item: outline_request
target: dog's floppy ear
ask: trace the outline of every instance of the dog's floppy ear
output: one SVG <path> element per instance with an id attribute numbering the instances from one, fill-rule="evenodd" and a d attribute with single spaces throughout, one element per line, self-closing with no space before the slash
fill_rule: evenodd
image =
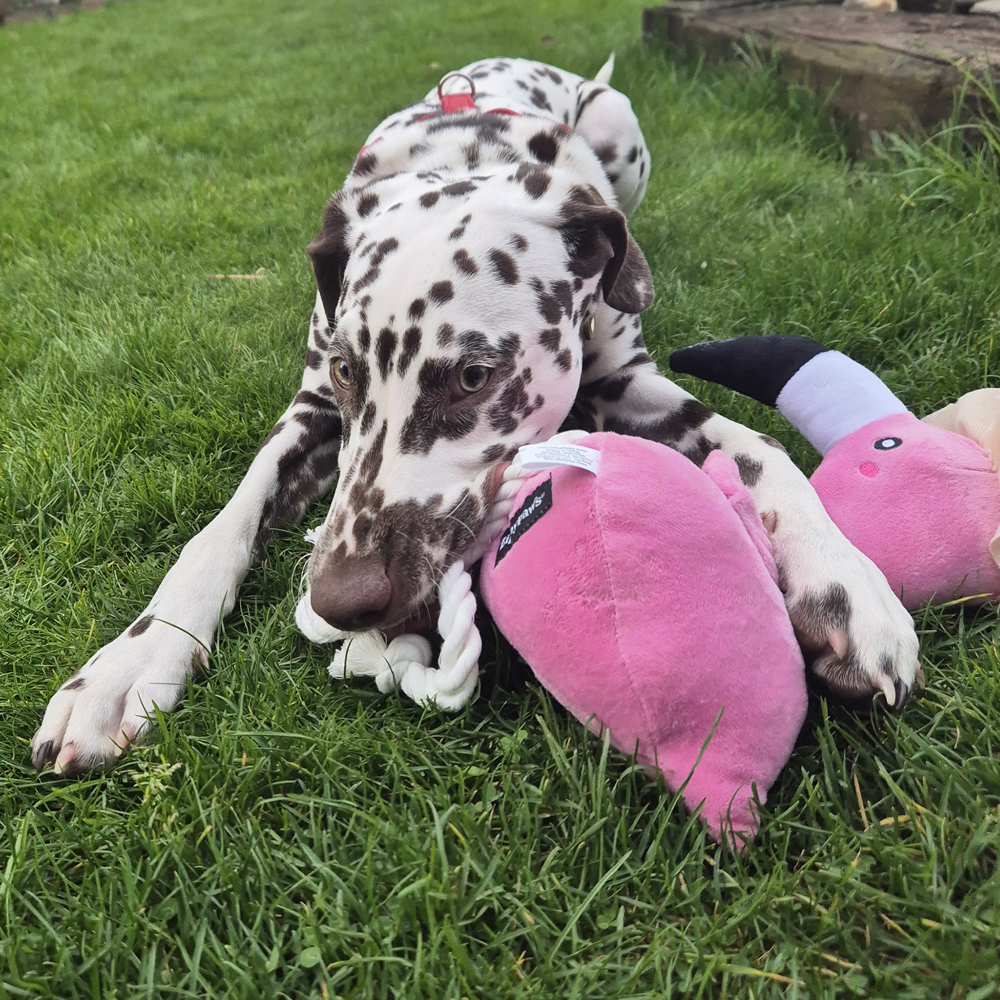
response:
<path id="1" fill-rule="evenodd" d="M 641 251 L 629 232 L 625 216 L 620 210 L 606 204 L 593 188 L 575 188 L 572 197 L 563 205 L 560 230 L 570 258 L 570 270 L 579 277 L 588 278 L 603 270 L 602 287 L 604 301 L 613 308 L 631 314 L 641 313 L 652 304 L 654 293 L 651 272 Z"/>
<path id="2" fill-rule="evenodd" d="M 337 305 L 339 301 L 344 273 L 348 257 L 347 234 L 349 220 L 336 195 L 326 206 L 322 228 L 306 250 L 311 260 L 320 296 L 328 319 L 332 324 L 335 320 Z"/>

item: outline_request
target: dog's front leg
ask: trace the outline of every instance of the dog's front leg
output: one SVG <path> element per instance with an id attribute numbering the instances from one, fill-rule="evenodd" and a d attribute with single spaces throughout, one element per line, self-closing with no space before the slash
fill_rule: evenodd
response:
<path id="1" fill-rule="evenodd" d="M 700 466 L 710 451 L 719 448 L 733 457 L 769 531 L 789 614 L 816 674 L 843 698 L 861 698 L 882 690 L 887 702 L 898 709 L 906 702 L 918 672 L 918 644 L 912 620 L 876 566 L 846 540 L 827 514 L 811 486 L 777 442 L 713 412 L 661 374 L 644 349 L 638 317 L 624 316 L 599 306 L 593 341 L 584 344 L 584 376 L 576 408 L 582 420 L 596 429 L 628 433 L 660 441 L 681 451 Z"/>
<path id="2" fill-rule="evenodd" d="M 326 371 L 307 367 L 300 392 L 268 435 L 230 502 L 201 532 L 188 542 L 142 614 L 123 634 L 101 649 L 53 695 L 32 742 L 33 761 L 39 769 L 52 762 L 57 772 L 70 774 L 113 764 L 127 744 L 145 731 L 154 705 L 164 712 L 172 709 L 184 691 L 188 677 L 206 665 L 218 623 L 233 607 L 238 589 L 259 546 L 276 523 L 300 518 L 308 503 L 328 488 L 335 474 L 342 422 L 330 392 Z M 317 352 L 310 348 L 310 360 L 314 362 Z"/>

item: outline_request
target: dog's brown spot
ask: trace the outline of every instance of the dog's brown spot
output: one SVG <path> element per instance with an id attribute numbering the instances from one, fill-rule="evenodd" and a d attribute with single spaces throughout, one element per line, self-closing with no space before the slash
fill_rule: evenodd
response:
<path id="1" fill-rule="evenodd" d="M 605 166 L 614 161 L 617 156 L 617 146 L 612 142 L 607 142 L 596 147 L 594 151 L 601 163 Z"/>
<path id="2" fill-rule="evenodd" d="M 543 90 L 536 86 L 531 89 L 530 95 L 532 104 L 539 109 L 551 112 L 552 108 L 547 96 Z"/>
<path id="3" fill-rule="evenodd" d="M 405 331 L 402 349 L 397 364 L 397 371 L 400 377 L 403 377 L 419 351 L 422 340 L 422 333 L 419 327 L 411 326 Z"/>
<path id="4" fill-rule="evenodd" d="M 128 631 L 129 637 L 136 637 L 140 636 L 146 632 L 154 620 L 154 615 L 146 615 L 133 624 Z"/>
<path id="5" fill-rule="evenodd" d="M 530 163 L 523 163 L 518 166 L 514 176 L 517 181 L 521 182 L 529 196 L 534 199 L 540 199 L 548 189 L 551 183 L 551 176 L 548 171 L 536 164 Z"/>
<path id="6" fill-rule="evenodd" d="M 494 444 L 485 449 L 481 456 L 481 461 L 485 464 L 493 464 L 501 460 L 504 456 L 507 450 L 503 444 Z"/>
<path id="7" fill-rule="evenodd" d="M 512 257 L 505 252 L 499 249 L 492 249 L 489 254 L 491 262 L 496 273 L 505 284 L 512 285 L 519 283 L 519 274 L 518 269 Z"/>
<path id="8" fill-rule="evenodd" d="M 763 471 L 763 463 L 755 459 L 748 455 L 742 453 L 733 456 L 741 480 L 743 484 L 750 488 L 754 487 L 758 483 Z"/>
<path id="9" fill-rule="evenodd" d="M 380 332 L 376 340 L 375 352 L 380 374 L 383 382 L 385 381 L 392 368 L 392 359 L 397 346 L 397 336 L 390 328 L 385 327 Z"/>
<path id="10" fill-rule="evenodd" d="M 440 192 L 445 195 L 455 197 L 470 193 L 478 190 L 477 186 L 467 179 L 444 186 Z"/>
<path id="11" fill-rule="evenodd" d="M 699 467 L 703 465 L 709 454 L 713 451 L 719 448 L 718 442 L 713 442 L 703 434 L 699 434 L 695 439 L 693 443 L 683 445 L 678 448 L 689 460 Z"/>
<path id="12" fill-rule="evenodd" d="M 374 153 L 368 152 L 358 157 L 351 172 L 361 176 L 366 176 L 373 173 L 376 168 L 378 160 Z"/>
<path id="13" fill-rule="evenodd" d="M 479 269 L 474 260 L 465 249 L 460 249 L 454 253 L 453 260 L 457 268 L 464 273 L 468 275 L 473 275 L 477 274 Z"/>
<path id="14" fill-rule="evenodd" d="M 553 136 L 544 132 L 539 132 L 530 139 L 528 143 L 529 152 L 539 161 L 546 164 L 554 164 L 558 151 L 558 145 Z"/>
<path id="15" fill-rule="evenodd" d="M 433 284 L 428 293 L 428 297 L 434 302 L 439 305 L 443 305 L 449 301 L 454 297 L 454 289 L 451 281 L 440 281 Z"/>
<path id="16" fill-rule="evenodd" d="M 363 195 L 357 202 L 357 210 L 360 217 L 367 217 L 379 205 L 379 198 L 377 194 L 372 191 Z"/>

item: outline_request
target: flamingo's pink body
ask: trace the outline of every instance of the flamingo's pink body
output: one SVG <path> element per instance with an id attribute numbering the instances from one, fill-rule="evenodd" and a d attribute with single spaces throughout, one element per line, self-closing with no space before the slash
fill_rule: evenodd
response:
<path id="1" fill-rule="evenodd" d="M 677 452 L 649 441 L 604 432 L 578 442 L 602 452 L 599 474 L 565 466 L 533 475 L 521 488 L 513 505 L 512 526 L 483 558 L 480 582 L 484 600 L 501 631 L 523 655 L 542 684 L 581 721 L 608 731 L 613 744 L 661 773 L 692 809 L 703 803 L 702 815 L 714 837 L 755 832 L 752 783 L 761 802 L 789 756 L 806 712 L 805 668 L 777 582 L 770 544 L 753 502 L 731 458 L 715 451 L 701 470 Z"/>

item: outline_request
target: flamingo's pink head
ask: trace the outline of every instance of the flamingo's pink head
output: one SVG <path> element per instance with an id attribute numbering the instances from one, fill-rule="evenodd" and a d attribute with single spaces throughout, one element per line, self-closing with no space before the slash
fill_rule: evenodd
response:
<path id="1" fill-rule="evenodd" d="M 911 413 L 897 413 L 875 420 L 834 443 L 810 480 L 831 517 L 848 539 L 877 564 L 909 609 L 935 599 L 940 602 L 953 596 L 1000 595 L 1000 570 L 990 554 L 989 543 L 1000 521 L 1000 485 L 986 453 L 972 440 L 922 422 Z"/>

